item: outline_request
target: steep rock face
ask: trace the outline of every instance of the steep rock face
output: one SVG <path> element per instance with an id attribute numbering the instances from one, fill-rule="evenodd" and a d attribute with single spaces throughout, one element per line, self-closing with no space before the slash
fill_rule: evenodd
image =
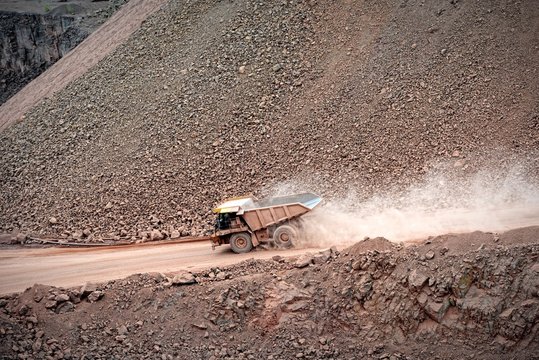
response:
<path id="1" fill-rule="evenodd" d="M 76 18 L 65 16 L 54 16 L 35 14 L 23 14 L 4 12 L 0 14 L 0 76 L 1 80 L 0 87 L 0 104 L 4 102 L 26 84 L 63 56 L 82 41 L 88 34 L 87 30 L 72 26 Z"/>

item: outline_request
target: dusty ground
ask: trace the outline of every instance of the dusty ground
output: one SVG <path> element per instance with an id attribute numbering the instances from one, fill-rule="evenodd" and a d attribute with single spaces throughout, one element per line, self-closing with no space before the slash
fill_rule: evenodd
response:
<path id="1" fill-rule="evenodd" d="M 125 279 L 67 289 L 35 284 L 22 293 L 0 298 L 0 351 L 6 359 L 15 358 L 96 359 L 100 358 L 225 359 L 322 359 L 536 359 L 539 352 L 539 227 L 528 227 L 499 234 L 477 232 L 468 234 L 439 236 L 410 247 L 399 246 L 380 238 L 363 241 L 339 252 L 331 250 L 289 258 L 276 256 L 268 260 L 246 260 L 236 265 L 216 266 L 204 270 L 165 275 L 157 273 L 133 275 Z"/>
<path id="2" fill-rule="evenodd" d="M 486 221 L 484 213 L 480 218 L 484 221 L 484 226 L 477 226 L 477 214 L 464 211 L 460 213 L 412 214 L 402 214 L 404 222 L 396 218 L 370 219 L 355 218 L 340 222 L 323 211 L 316 211 L 304 217 L 303 225 L 306 239 L 292 250 L 274 249 L 274 252 L 263 249 L 240 255 L 232 253 L 228 245 L 221 246 L 212 251 L 209 240 L 186 243 L 176 243 L 170 240 L 118 246 L 103 246 L 91 248 L 59 248 L 33 241 L 26 240 L 25 246 L 13 245 L 11 236 L 0 237 L 0 294 L 22 291 L 36 283 L 48 284 L 58 286 L 74 286 L 85 281 L 95 282 L 121 278 L 143 270 L 147 272 L 168 272 L 180 270 L 198 270 L 212 266 L 224 266 L 246 259 L 267 259 L 274 255 L 287 256 L 297 255 L 308 249 L 313 250 L 334 246 L 341 250 L 368 236 L 382 235 L 407 245 L 424 242 L 425 238 L 451 229 L 457 233 L 476 230 L 503 232 L 509 229 L 539 224 L 539 207 L 530 209 L 488 211 L 488 217 L 497 221 Z M 179 238 L 178 242 L 189 241 L 189 238 Z M 421 223 L 417 223 L 417 218 L 422 215 Z M 476 245 L 472 241 L 471 250 Z M 116 244 L 113 240 L 108 244 Z"/>
<path id="3" fill-rule="evenodd" d="M 3 249 L 0 259 L 4 292 L 30 286 L 27 290 L 0 298 L 0 356 L 7 358 L 98 359 L 148 358 L 177 359 L 358 359 L 531 359 L 539 355 L 539 227 L 533 226 L 503 233 L 483 232 L 435 236 L 455 228 L 493 231 L 536 219 L 539 200 L 539 76 L 539 8 L 534 1 L 357 1 L 171 1 L 143 21 L 145 14 L 159 8 L 160 0 L 134 1 L 76 51 L 0 111 L 0 123 L 8 124 L 26 112 L 25 118 L 0 132 L 0 232 L 10 233 L 9 242 L 26 242 L 26 235 L 52 235 L 66 241 L 98 242 L 102 239 L 133 241 L 202 234 L 212 226 L 211 206 L 226 197 L 253 192 L 258 195 L 311 190 L 325 197 L 324 216 L 315 219 L 314 232 L 323 235 L 321 244 L 387 234 L 423 234 L 408 248 L 377 237 L 342 248 L 284 258 L 280 253 L 259 251 L 239 264 L 227 265 L 239 258 L 222 250 L 212 255 L 198 245 L 131 247 L 115 250 Z M 84 271 L 92 281 L 122 277 L 134 271 L 141 274 L 97 284 L 82 284 Z M 515 215 L 501 225 L 499 210 Z M 41 102 L 57 86 L 65 88 Z M 52 284 L 30 285 L 39 278 Z"/>
<path id="4" fill-rule="evenodd" d="M 8 248 L 0 249 L 0 294 L 22 291 L 36 283 L 48 284 L 58 286 L 74 286 L 86 281 L 93 282 L 98 282 L 120 278 L 139 272 L 169 272 L 181 270 L 199 270 L 213 266 L 224 266 L 247 259 L 266 259 L 276 255 L 287 256 L 299 254 L 305 251 L 301 249 L 268 251 L 262 250 L 240 255 L 231 252 L 229 246 L 222 246 L 213 251 L 209 241 L 180 244 L 141 245 L 84 249 L 58 248 Z"/>

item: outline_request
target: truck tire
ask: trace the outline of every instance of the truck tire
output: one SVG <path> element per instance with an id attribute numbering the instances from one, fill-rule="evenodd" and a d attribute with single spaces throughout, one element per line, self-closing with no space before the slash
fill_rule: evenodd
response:
<path id="1" fill-rule="evenodd" d="M 273 236 L 274 243 L 279 247 L 284 248 L 291 248 L 298 239 L 298 233 L 297 229 L 293 226 L 289 225 L 281 225 L 274 231 Z"/>
<path id="2" fill-rule="evenodd" d="M 237 233 L 233 234 L 230 238 L 230 245 L 233 252 L 238 253 L 247 253 L 252 250 L 253 246 L 250 234 L 246 232 Z"/>

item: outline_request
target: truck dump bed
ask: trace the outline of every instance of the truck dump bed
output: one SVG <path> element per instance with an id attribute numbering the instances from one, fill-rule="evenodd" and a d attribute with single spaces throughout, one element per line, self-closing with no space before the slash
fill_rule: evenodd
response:
<path id="1" fill-rule="evenodd" d="M 243 209 L 243 218 L 251 230 L 255 231 L 296 218 L 308 212 L 321 202 L 321 198 L 311 193 L 303 193 L 294 195 L 280 197 L 276 197 L 251 203 Z"/>
<path id="2" fill-rule="evenodd" d="M 317 205 L 321 202 L 321 198 L 314 194 L 310 193 L 304 193 L 300 194 L 292 195 L 287 196 L 277 197 L 266 199 L 259 201 L 253 203 L 256 208 L 260 208 L 276 206 L 288 204 L 294 204 L 299 203 L 311 210 Z"/>

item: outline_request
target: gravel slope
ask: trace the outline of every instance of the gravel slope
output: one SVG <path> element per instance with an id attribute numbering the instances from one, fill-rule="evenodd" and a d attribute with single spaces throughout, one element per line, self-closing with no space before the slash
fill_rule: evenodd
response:
<path id="1" fill-rule="evenodd" d="M 0 229 L 75 237 L 98 237 L 146 239 L 149 230 L 156 227 L 165 233 L 200 234 L 211 225 L 209 208 L 224 197 L 253 192 L 259 195 L 278 182 L 308 180 L 326 198 L 353 190 L 363 194 L 406 185 L 422 177 L 432 160 L 451 160 L 458 175 L 475 170 L 491 150 L 500 149 L 507 159 L 514 155 L 529 159 L 532 173 L 537 172 L 539 159 L 531 155 L 539 146 L 539 9 L 533 0 L 510 3 L 504 1 L 472 2 L 449 1 L 423 2 L 313 1 L 307 2 L 205 1 L 174 1 L 148 19 L 127 42 L 67 88 L 30 111 L 23 122 L 11 126 L 0 135 Z"/>

